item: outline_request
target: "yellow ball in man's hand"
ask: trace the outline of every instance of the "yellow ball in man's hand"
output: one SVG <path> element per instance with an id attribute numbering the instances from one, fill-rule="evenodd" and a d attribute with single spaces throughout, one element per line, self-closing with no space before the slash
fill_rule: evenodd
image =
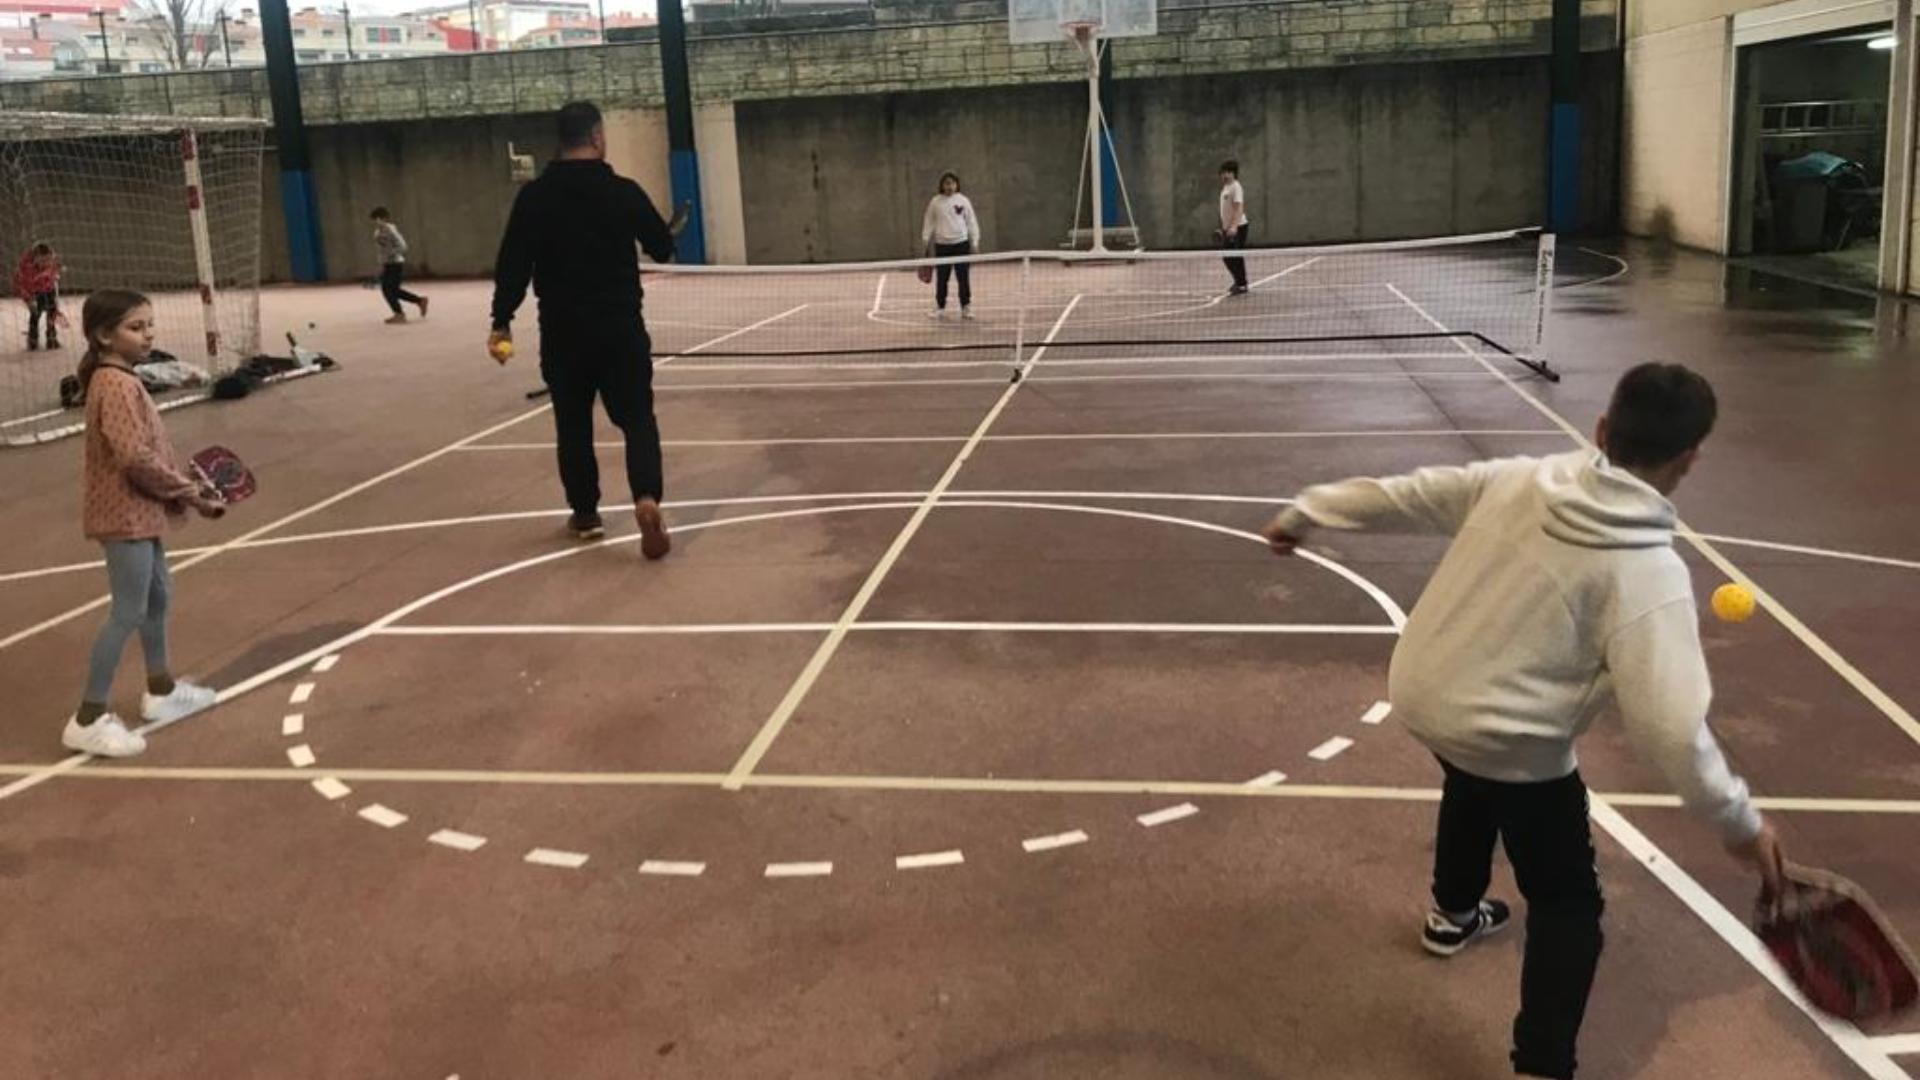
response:
<path id="1" fill-rule="evenodd" d="M 492 356 L 500 363 L 505 363 L 511 359 L 514 353 L 514 347 L 511 339 L 501 339 L 492 343 L 490 350 Z"/>

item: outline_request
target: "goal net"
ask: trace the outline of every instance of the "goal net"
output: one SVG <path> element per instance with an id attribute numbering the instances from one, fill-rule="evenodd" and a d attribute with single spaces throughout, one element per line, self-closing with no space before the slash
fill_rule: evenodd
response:
<path id="1" fill-rule="evenodd" d="M 150 296 L 156 314 L 156 348 L 179 363 L 156 367 L 147 380 L 163 405 L 204 398 L 212 382 L 259 352 L 258 302 L 264 122 L 246 119 L 0 112 L 0 363 L 0 445 L 45 441 L 80 430 L 81 412 L 62 401 L 61 378 L 74 372 L 82 353 L 81 307 L 88 292 L 109 288 L 134 290 Z M 34 252 L 50 248 L 57 271 L 57 315 L 46 311 L 47 260 L 34 264 Z"/>

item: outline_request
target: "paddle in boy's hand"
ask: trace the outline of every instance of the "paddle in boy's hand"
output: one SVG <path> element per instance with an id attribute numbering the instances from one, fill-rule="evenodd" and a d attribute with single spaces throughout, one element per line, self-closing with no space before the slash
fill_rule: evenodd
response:
<path id="1" fill-rule="evenodd" d="M 1813 1005 L 1831 1016 L 1853 1022 L 1881 1019 L 1910 1009 L 1920 997 L 1920 970 L 1913 955 L 1863 890 L 1843 876 L 1779 859 L 1772 882 L 1764 883 L 1754 911 L 1754 931 L 1788 976 Z"/>

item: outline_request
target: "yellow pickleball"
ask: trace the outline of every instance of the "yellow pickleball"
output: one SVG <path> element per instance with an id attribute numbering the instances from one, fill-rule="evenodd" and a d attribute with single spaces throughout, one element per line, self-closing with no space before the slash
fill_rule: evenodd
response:
<path id="1" fill-rule="evenodd" d="M 504 363 L 511 359 L 514 353 L 514 347 L 511 339 L 502 339 L 493 343 L 490 348 L 491 353 L 498 362 Z"/>
<path id="2" fill-rule="evenodd" d="M 1739 584 L 1729 583 L 1718 587 L 1711 596 L 1711 607 L 1716 616 L 1725 622 L 1736 623 L 1742 622 L 1752 616 L 1756 608 L 1756 601 L 1751 591 Z"/>

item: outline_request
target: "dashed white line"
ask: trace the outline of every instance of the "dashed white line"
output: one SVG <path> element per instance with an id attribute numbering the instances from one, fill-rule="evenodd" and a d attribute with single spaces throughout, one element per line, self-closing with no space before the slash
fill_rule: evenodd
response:
<path id="1" fill-rule="evenodd" d="M 286 754 L 289 760 L 295 767 L 304 768 L 312 766 L 316 760 L 315 754 L 308 744 L 300 744 L 287 749 Z"/>
<path id="2" fill-rule="evenodd" d="M 282 719 L 281 734 L 288 737 L 303 734 L 305 718 L 303 714 L 289 714 Z"/>
<path id="3" fill-rule="evenodd" d="M 530 864 L 559 868 L 576 869 L 584 866 L 589 860 L 589 854 L 537 847 L 527 852 L 523 860 Z"/>
<path id="4" fill-rule="evenodd" d="M 1362 723 L 1372 725 L 1379 725 L 1390 715 L 1392 706 L 1388 701 L 1377 701 L 1364 713 L 1360 719 Z"/>
<path id="5" fill-rule="evenodd" d="M 311 682 L 304 682 L 296 685 L 290 694 L 289 703 L 296 705 L 303 704 L 310 699 L 315 688 L 315 684 Z"/>
<path id="6" fill-rule="evenodd" d="M 441 829 L 428 836 L 428 841 L 437 845 L 464 852 L 474 852 L 487 843 L 487 838 L 450 829 Z"/>
<path id="7" fill-rule="evenodd" d="M 351 788 L 336 778 L 332 777 L 324 777 L 312 781 L 312 786 L 316 792 L 331 801 L 336 801 L 351 794 Z"/>
<path id="8" fill-rule="evenodd" d="M 396 811 L 381 804 L 376 803 L 365 806 L 358 812 L 358 816 L 374 824 L 391 829 L 409 820 L 407 815 Z"/>
<path id="9" fill-rule="evenodd" d="M 707 864 L 703 862 L 658 860 L 645 860 L 639 867 L 639 873 L 653 875 L 695 877 L 704 874 Z"/>
<path id="10" fill-rule="evenodd" d="M 896 869 L 901 870 L 922 869 L 964 864 L 964 856 L 962 850 L 954 849 L 946 851 L 900 856 L 895 859 Z"/>
<path id="11" fill-rule="evenodd" d="M 1266 788 L 1279 786 L 1287 780 L 1287 774 L 1274 770 L 1248 781 L 1246 786 L 1257 788 Z"/>
<path id="12" fill-rule="evenodd" d="M 788 863 L 771 863 L 766 866 L 764 876 L 768 878 L 776 878 L 822 876 L 830 875 L 833 870 L 833 862 L 792 862 Z"/>
<path id="13" fill-rule="evenodd" d="M 1329 761 L 1354 745 L 1353 739 L 1340 736 L 1335 736 L 1327 740 L 1308 753 L 1310 758 L 1320 761 Z"/>
<path id="14" fill-rule="evenodd" d="M 1044 852 L 1088 842 L 1088 834 L 1080 830 L 1073 830 L 1056 834 L 1029 838 L 1022 841 L 1022 847 L 1028 854 Z"/>
<path id="15" fill-rule="evenodd" d="M 1191 803 L 1184 803 L 1140 815 L 1136 819 L 1140 825 L 1150 828 L 1180 820 L 1199 813 L 1199 808 Z"/>
<path id="16" fill-rule="evenodd" d="M 310 671 L 316 674 L 323 674 L 331 670 L 339 661 L 340 655 L 336 653 L 323 657 L 314 664 Z"/>

